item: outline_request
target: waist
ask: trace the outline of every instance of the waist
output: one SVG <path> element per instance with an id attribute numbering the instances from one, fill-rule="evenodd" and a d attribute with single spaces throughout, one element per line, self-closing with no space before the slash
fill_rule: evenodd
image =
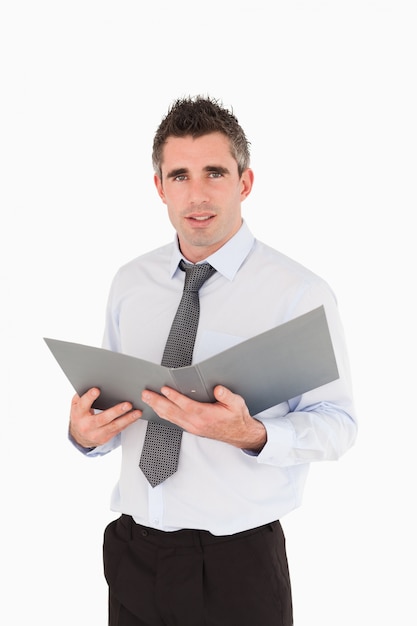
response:
<path id="1" fill-rule="evenodd" d="M 136 523 L 133 518 L 129 515 L 122 514 L 120 520 L 122 524 L 130 529 L 131 539 L 140 538 L 145 539 L 151 543 L 164 547 L 189 547 L 199 545 L 201 546 L 238 540 L 257 533 L 268 531 L 273 531 L 276 526 L 280 526 L 280 522 L 276 521 L 254 528 L 227 535 L 215 535 L 206 530 L 183 529 L 169 532 L 159 530 Z"/>

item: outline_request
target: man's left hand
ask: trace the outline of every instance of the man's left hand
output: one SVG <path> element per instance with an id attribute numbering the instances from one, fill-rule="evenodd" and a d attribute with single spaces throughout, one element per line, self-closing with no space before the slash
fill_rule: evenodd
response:
<path id="1" fill-rule="evenodd" d="M 244 400 L 240 395 L 235 394 L 225 387 L 220 385 L 214 388 L 215 403 L 209 403 L 197 402 L 169 387 L 163 386 L 160 394 L 145 389 L 142 394 L 142 400 L 152 408 L 158 416 L 179 426 L 188 433 L 224 442 L 239 448 L 259 452 L 266 443 L 266 431 L 264 425 L 250 415 Z"/>

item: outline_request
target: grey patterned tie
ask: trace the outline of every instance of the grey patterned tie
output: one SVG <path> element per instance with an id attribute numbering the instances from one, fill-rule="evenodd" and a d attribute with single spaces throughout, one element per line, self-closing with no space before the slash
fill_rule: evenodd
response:
<path id="1" fill-rule="evenodd" d="M 185 280 L 183 294 L 169 333 L 161 364 L 171 368 L 186 366 L 191 364 L 199 317 L 199 290 L 203 284 L 216 270 L 208 263 L 193 265 L 186 263 L 182 260 L 179 267 L 185 272 Z M 150 421 L 148 424 L 141 456 L 139 466 L 151 485 L 154 487 L 176 472 L 177 468 L 182 436 L 182 430 L 174 425 L 163 424 L 158 422 Z"/>

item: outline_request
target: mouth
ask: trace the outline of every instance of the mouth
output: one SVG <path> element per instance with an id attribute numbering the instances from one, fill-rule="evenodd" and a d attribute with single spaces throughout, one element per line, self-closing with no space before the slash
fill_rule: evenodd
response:
<path id="1" fill-rule="evenodd" d="M 194 214 L 196 215 L 189 215 L 185 218 L 190 222 L 195 223 L 206 223 L 214 219 L 215 216 L 213 214 L 207 215 L 200 215 Z"/>

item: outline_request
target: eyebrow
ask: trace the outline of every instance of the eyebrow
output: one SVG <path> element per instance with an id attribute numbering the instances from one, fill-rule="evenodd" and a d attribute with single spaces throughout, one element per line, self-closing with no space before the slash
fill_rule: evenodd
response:
<path id="1" fill-rule="evenodd" d="M 203 168 L 203 171 L 208 172 L 215 172 L 226 175 L 230 173 L 229 169 L 222 166 L 208 165 Z M 188 173 L 190 171 L 186 168 L 178 168 L 174 169 L 167 173 L 167 178 L 174 178 Z"/>

